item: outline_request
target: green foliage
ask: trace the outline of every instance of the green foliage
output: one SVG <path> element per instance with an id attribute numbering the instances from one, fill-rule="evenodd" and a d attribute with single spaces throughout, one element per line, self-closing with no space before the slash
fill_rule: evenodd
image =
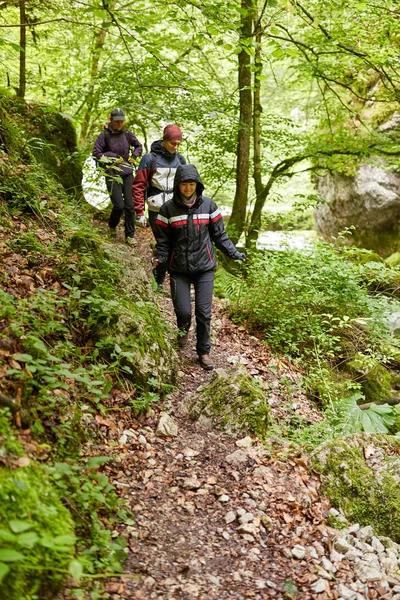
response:
<path id="1" fill-rule="evenodd" d="M 265 252 L 254 256 L 247 270 L 246 286 L 239 286 L 233 294 L 230 312 L 235 320 L 244 321 L 253 331 L 262 332 L 266 340 L 273 348 L 290 356 L 308 358 L 314 356 L 317 351 L 321 360 L 331 360 L 346 351 L 346 346 L 377 348 L 385 332 L 383 323 L 384 305 L 381 301 L 370 297 L 362 282 L 358 269 L 342 260 L 328 244 L 316 243 L 310 253 L 292 251 L 280 252 Z"/>
<path id="2" fill-rule="evenodd" d="M 123 550 L 127 544 L 125 538 L 112 537 L 112 531 L 104 526 L 103 520 L 108 519 L 112 525 L 123 519 L 125 521 L 132 516 L 125 508 L 124 502 L 117 496 L 114 486 L 111 485 L 107 476 L 98 469 L 103 464 L 113 458 L 94 456 L 88 460 L 86 466 L 64 462 L 55 464 L 46 468 L 50 479 L 60 495 L 66 498 L 66 504 L 74 516 L 75 530 L 78 539 L 77 546 L 79 551 L 78 558 L 85 574 L 91 574 L 101 572 L 122 572 L 122 563 L 126 556 Z"/>
<path id="3" fill-rule="evenodd" d="M 12 600 L 35 600 L 40 597 L 53 598 L 65 581 L 69 566 L 73 557 L 76 540 L 71 515 L 61 502 L 59 493 L 51 484 L 43 468 L 32 463 L 22 468 L 3 467 L 0 471 L 0 590 L 2 597 Z"/>

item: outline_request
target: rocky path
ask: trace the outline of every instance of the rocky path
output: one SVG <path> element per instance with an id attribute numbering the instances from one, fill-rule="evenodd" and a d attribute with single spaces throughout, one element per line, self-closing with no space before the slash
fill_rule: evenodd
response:
<path id="1" fill-rule="evenodd" d="M 318 478 L 308 471 L 306 458 L 299 453 L 293 454 L 280 442 L 272 440 L 272 452 L 255 439 L 247 438 L 236 439 L 213 428 L 206 419 L 190 420 L 185 407 L 185 396 L 210 380 L 213 373 L 205 372 L 197 363 L 194 348 L 194 335 L 191 331 L 190 344 L 180 355 L 180 385 L 150 417 L 99 423 L 104 441 L 98 453 L 118 455 L 120 463 L 104 467 L 112 482 L 127 501 L 135 516 L 135 523 L 119 529 L 128 541 L 126 571 L 138 577 L 107 581 L 104 591 L 113 599 L 203 600 L 242 599 L 333 599 L 356 600 L 400 597 L 396 579 L 383 576 L 383 571 L 371 578 L 367 567 L 364 573 L 355 570 L 355 562 L 369 552 L 368 547 L 357 551 L 357 544 L 370 547 L 373 555 L 372 533 L 355 526 L 344 533 L 332 529 L 326 524 L 330 508 L 326 499 L 320 496 Z M 226 369 L 234 363 L 241 363 L 264 386 L 275 420 L 284 420 L 289 410 L 313 420 L 320 418 L 299 389 L 297 373 L 269 354 L 267 348 L 227 319 L 220 304 L 215 302 L 213 322 L 214 344 L 212 354 L 216 367 Z M 151 233 L 140 229 L 138 253 L 149 265 Z M 168 297 L 159 297 L 157 301 L 167 320 L 174 323 L 172 305 Z M 106 447 L 112 441 L 114 448 Z"/>

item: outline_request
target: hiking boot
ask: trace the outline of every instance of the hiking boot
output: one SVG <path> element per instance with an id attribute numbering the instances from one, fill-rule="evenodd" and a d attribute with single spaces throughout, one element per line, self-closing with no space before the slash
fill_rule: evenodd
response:
<path id="1" fill-rule="evenodd" d="M 178 347 L 181 349 L 185 348 L 187 344 L 189 334 L 187 333 L 183 335 L 179 335 L 178 340 Z"/>
<path id="2" fill-rule="evenodd" d="M 137 242 L 135 238 L 133 237 L 127 237 L 126 240 L 125 240 L 128 245 L 135 246 L 137 245 Z"/>
<path id="3" fill-rule="evenodd" d="M 114 240 L 116 239 L 116 228 L 113 228 L 109 227 L 108 235 L 109 239 Z"/>
<path id="4" fill-rule="evenodd" d="M 212 370 L 214 369 L 214 365 L 209 356 L 209 354 L 199 354 L 199 362 L 202 368 L 206 370 Z"/>

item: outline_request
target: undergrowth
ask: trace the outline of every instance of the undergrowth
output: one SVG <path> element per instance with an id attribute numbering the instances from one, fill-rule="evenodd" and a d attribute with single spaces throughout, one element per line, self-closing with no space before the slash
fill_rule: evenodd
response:
<path id="1" fill-rule="evenodd" d="M 113 406 L 112 392 L 121 394 L 125 401 L 117 408 L 128 416 L 146 413 L 171 387 L 172 381 L 154 376 L 151 365 L 146 370 L 136 364 L 138 357 L 144 358 L 149 350 L 160 355 L 168 343 L 168 331 L 153 302 L 143 302 L 125 293 L 121 286 L 124 266 L 105 249 L 101 236 L 94 231 L 90 210 L 78 197 L 66 194 L 61 184 L 49 175 L 48 166 L 42 165 L 40 145 L 32 143 L 23 128 L 4 118 L 1 131 L 5 145 L 0 154 L 0 248 L 6 258 L 6 267 L 0 275 L 0 367 L 2 375 L 0 391 L 14 406 L 19 405 L 23 428 L 28 428 L 42 454 L 41 475 L 51 483 L 54 496 L 62 500 L 73 519 L 75 531 L 74 543 L 68 547 L 71 566 L 59 570 L 62 581 L 69 571 L 77 586 L 107 572 L 119 573 L 123 569 L 125 538 L 114 537 L 111 532 L 118 522 L 133 523 L 132 516 L 121 501 L 104 470 L 105 463 L 116 460 L 112 457 L 93 456 L 86 463 L 82 458 L 82 444 L 96 441 L 97 430 L 86 425 L 97 417 L 105 417 Z M 121 315 L 128 315 L 132 322 L 130 335 L 121 341 L 118 329 Z M 10 583 L 11 571 L 0 568 L 0 591 Z M 6 451 L 18 451 L 18 444 L 8 428 Z M 12 538 L 12 529 L 7 540 L 8 550 L 21 548 L 21 538 Z M 76 592 L 77 597 L 101 598 L 95 588 L 86 592 L 79 588 Z M 40 557 L 41 537 L 30 536 L 35 557 Z M 19 595 L 18 600 L 39 598 L 32 587 L 31 595 Z M 50 552 L 48 568 L 59 569 Z M 0 554 L 5 540 L 0 537 Z"/>

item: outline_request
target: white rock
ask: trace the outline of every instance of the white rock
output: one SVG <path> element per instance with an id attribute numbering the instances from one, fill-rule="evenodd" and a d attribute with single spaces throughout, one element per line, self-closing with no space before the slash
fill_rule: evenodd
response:
<path id="1" fill-rule="evenodd" d="M 174 419 L 166 412 L 162 412 L 158 423 L 156 431 L 156 435 L 160 437 L 176 437 L 178 434 L 178 426 Z"/>
<path id="2" fill-rule="evenodd" d="M 354 571 L 357 577 L 363 582 L 380 581 L 383 577 L 382 572 L 378 569 L 374 567 L 368 562 L 362 561 L 354 564 Z"/>
<path id="3" fill-rule="evenodd" d="M 344 554 L 353 547 L 352 546 L 345 538 L 338 538 L 334 543 L 334 549 L 338 552 Z"/>
<path id="4" fill-rule="evenodd" d="M 145 437 L 141 433 L 138 438 L 138 442 L 143 445 L 146 445 L 147 443 L 147 441 Z"/>
<path id="5" fill-rule="evenodd" d="M 305 556 L 305 548 L 302 546 L 298 544 L 291 549 L 292 555 L 293 557 L 298 559 L 300 560 L 304 558 Z"/>
<path id="6" fill-rule="evenodd" d="M 236 518 L 236 515 L 234 511 L 230 511 L 225 515 L 224 519 L 227 524 L 234 522 Z"/>
<path id="7" fill-rule="evenodd" d="M 235 442 L 235 444 L 240 448 L 248 448 L 252 446 L 253 442 L 252 438 L 249 436 L 247 436 Z"/>
<path id="8" fill-rule="evenodd" d="M 320 593 L 325 592 L 327 587 L 327 583 L 326 580 L 321 578 L 322 579 L 319 579 L 314 583 L 310 586 L 313 592 L 316 593 Z"/>
<path id="9" fill-rule="evenodd" d="M 321 560 L 321 565 L 326 571 L 330 572 L 334 572 L 337 570 L 329 559 L 324 556 Z"/>
<path id="10" fill-rule="evenodd" d="M 239 523 L 242 524 L 248 523 L 254 520 L 254 515 L 251 513 L 248 512 L 243 515 L 239 517 Z"/>
<path id="11" fill-rule="evenodd" d="M 230 464 L 236 467 L 244 466 L 248 461 L 248 454 L 242 450 L 238 450 L 226 456 L 225 460 Z"/>
<path id="12" fill-rule="evenodd" d="M 219 495 L 218 500 L 220 502 L 225 503 L 230 501 L 230 497 L 226 494 L 224 494 L 220 496 Z"/>
<path id="13" fill-rule="evenodd" d="M 373 536 L 371 541 L 371 545 L 374 549 L 376 551 L 379 553 L 383 553 L 385 551 L 385 547 L 377 537 Z"/>
<path id="14" fill-rule="evenodd" d="M 196 490 L 200 488 L 202 484 L 202 482 L 198 479 L 196 475 L 185 478 L 183 481 L 182 486 L 183 488 L 190 490 Z"/>
<path id="15" fill-rule="evenodd" d="M 370 542 L 370 541 L 373 536 L 373 530 L 372 526 L 365 526 L 360 529 L 357 533 L 357 538 L 364 542 Z"/>
<path id="16" fill-rule="evenodd" d="M 330 561 L 331 559 L 332 563 L 336 563 L 340 562 L 344 559 L 344 555 L 338 552 L 333 548 L 330 554 Z"/>
<path id="17" fill-rule="evenodd" d="M 341 598 L 345 600 L 356 600 L 357 596 L 357 592 L 355 592 L 339 582 L 338 587 L 338 592 Z"/>

